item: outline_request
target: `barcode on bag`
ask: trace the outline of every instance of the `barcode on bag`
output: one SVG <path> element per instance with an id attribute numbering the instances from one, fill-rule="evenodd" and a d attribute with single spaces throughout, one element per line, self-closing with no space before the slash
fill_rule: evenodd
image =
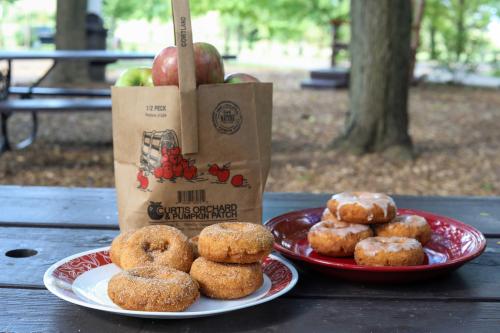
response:
<path id="1" fill-rule="evenodd" d="M 206 202 L 206 195 L 205 190 L 191 190 L 189 191 L 177 191 L 177 199 L 178 197 L 177 203 L 199 203 Z"/>

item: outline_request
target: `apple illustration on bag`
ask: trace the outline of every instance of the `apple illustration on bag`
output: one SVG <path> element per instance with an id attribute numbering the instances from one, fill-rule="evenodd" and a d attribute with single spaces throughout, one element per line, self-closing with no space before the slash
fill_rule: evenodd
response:
<path id="1" fill-rule="evenodd" d="M 142 67 L 136 68 L 130 68 L 122 72 L 115 84 L 115 86 L 120 87 L 140 86 L 153 87 L 152 72 L 152 68 Z"/>
<path id="2" fill-rule="evenodd" d="M 204 84 L 224 83 L 224 68 L 222 58 L 217 50 L 213 45 L 206 43 L 193 43 L 194 50 L 195 66 L 196 80 L 197 86 Z M 178 72 L 177 47 L 171 46 L 160 51 L 156 56 L 153 62 L 152 71 L 153 82 L 155 86 L 174 85 L 178 86 Z"/>

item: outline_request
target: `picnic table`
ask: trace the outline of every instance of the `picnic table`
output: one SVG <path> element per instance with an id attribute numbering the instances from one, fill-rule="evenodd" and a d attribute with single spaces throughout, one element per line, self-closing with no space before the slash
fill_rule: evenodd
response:
<path id="1" fill-rule="evenodd" d="M 6 71 L 0 77 L 0 92 L 0 99 L 6 99 L 11 92 L 12 66 L 13 61 L 32 60 L 52 60 L 53 62 L 49 69 L 29 87 L 31 91 L 40 84 L 54 68 L 58 62 L 66 60 L 85 60 L 93 62 L 105 62 L 109 63 L 121 60 L 144 60 L 153 59 L 155 55 L 152 53 L 135 53 L 99 50 L 57 50 L 53 51 L 0 51 L 0 61 L 7 61 L 7 66 Z"/>
<path id="2" fill-rule="evenodd" d="M 111 189 L 0 186 L 0 246 L 3 254 L 0 260 L 0 332 L 139 332 L 182 331 L 233 332 L 237 331 L 334 332 L 421 332 L 499 332 L 500 325 L 500 197 L 434 197 L 394 196 L 399 207 L 418 209 L 452 217 L 474 226 L 484 233 L 488 241 L 487 249 L 483 255 L 447 276 L 435 280 L 407 285 L 371 285 L 336 280 L 299 266 L 299 283 L 289 293 L 273 301 L 250 308 L 211 317 L 179 320 L 158 320 L 131 318 L 92 310 L 68 303 L 49 293 L 45 288 L 42 281 L 45 270 L 56 261 L 76 253 L 109 245 L 118 232 L 115 190 Z M 265 193 L 264 219 L 293 210 L 324 205 L 329 195 L 298 193 Z"/>
<path id="3" fill-rule="evenodd" d="M 38 87 L 42 82 L 56 66 L 58 62 L 68 60 L 86 60 L 92 62 L 98 62 L 111 63 L 120 60 L 135 60 L 154 59 L 154 53 L 138 53 L 118 52 L 102 50 L 58 50 L 56 51 L 0 51 L 0 62 L 8 62 L 4 72 L 0 71 L 0 117 L 1 121 L 0 134 L 0 154 L 5 151 L 25 148 L 34 142 L 38 128 L 38 112 L 77 111 L 104 111 L 111 110 L 110 89 L 80 89 L 60 87 Z M 25 61 L 27 60 L 52 60 L 53 64 L 44 74 L 28 86 L 18 87 L 11 86 L 12 76 L 12 61 Z M 8 121 L 11 115 L 17 112 L 31 112 L 32 124 L 30 134 L 26 139 L 17 144 L 12 144 L 9 140 L 9 130 Z M 19 95 L 22 99 L 9 99 L 14 95 Z M 43 96 L 44 98 L 33 98 L 33 96 Z M 75 97 L 83 97 L 76 100 Z"/>
<path id="4" fill-rule="evenodd" d="M 75 60 L 84 60 L 92 62 L 111 63 L 121 60 L 153 60 L 155 53 L 135 53 L 100 50 L 83 50 L 29 51 L 0 51 L 0 64 L 6 61 L 7 65 L 4 72 L 0 66 L 0 155 L 6 151 L 26 148 L 35 141 L 38 130 L 38 112 L 54 112 L 111 111 L 110 89 L 54 87 L 38 87 L 60 61 Z M 12 61 L 25 61 L 27 60 L 52 60 L 53 64 L 42 76 L 29 86 L 11 86 L 12 76 Z M 9 140 L 9 130 L 8 121 L 12 114 L 19 112 L 27 112 L 31 114 L 32 125 L 29 137 L 16 144 L 12 144 Z M 237 59 L 235 55 L 223 55 L 222 59 L 231 60 Z M 22 98 L 14 99 L 8 98 L 15 95 Z M 38 96 L 43 98 L 32 98 Z"/>

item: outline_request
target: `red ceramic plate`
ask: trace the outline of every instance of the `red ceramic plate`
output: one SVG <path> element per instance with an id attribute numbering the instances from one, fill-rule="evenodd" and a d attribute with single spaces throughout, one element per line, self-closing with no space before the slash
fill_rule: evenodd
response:
<path id="1" fill-rule="evenodd" d="M 275 237 L 275 249 L 284 255 L 314 269 L 335 277 L 362 282 L 390 283 L 401 282 L 410 282 L 432 278 L 456 269 L 465 263 L 479 256 L 484 250 L 486 246 L 486 241 L 483 235 L 476 229 L 459 221 L 427 212 L 407 209 L 399 209 L 398 214 L 413 214 L 425 217 L 433 230 L 431 241 L 425 245 L 424 249 L 426 256 L 425 264 L 416 266 L 386 267 L 374 267 L 357 265 L 352 258 L 336 258 L 321 255 L 312 250 L 307 241 L 307 233 L 311 226 L 319 222 L 324 208 L 314 208 L 289 213 L 273 218 L 265 223 Z"/>

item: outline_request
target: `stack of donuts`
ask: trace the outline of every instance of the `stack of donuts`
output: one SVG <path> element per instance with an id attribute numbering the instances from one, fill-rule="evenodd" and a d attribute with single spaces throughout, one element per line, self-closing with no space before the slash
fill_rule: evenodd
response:
<path id="1" fill-rule="evenodd" d="M 209 297 L 219 299 L 234 299 L 244 297 L 259 289 L 263 283 L 262 260 L 270 254 L 274 239 L 271 233 L 266 229 L 259 225 L 247 223 L 233 222 L 229 223 L 220 223 L 204 228 L 199 235 L 197 247 L 200 256 L 193 262 L 190 273 L 193 278 L 199 283 L 201 293 Z"/>
<path id="2" fill-rule="evenodd" d="M 431 229 L 425 218 L 415 215 L 397 215 L 397 208 L 393 199 L 384 193 L 358 192 L 343 192 L 332 196 L 328 202 L 320 221 L 312 227 L 308 233 L 308 240 L 310 245 L 316 252 L 326 256 L 339 257 L 349 257 L 353 256 L 357 264 L 371 266 L 407 266 L 424 264 L 425 255 L 422 246 L 431 239 Z"/>
<path id="3" fill-rule="evenodd" d="M 134 231 L 124 232 L 113 240 L 110 250 L 111 261 L 123 270 L 111 278 L 108 285 L 108 295 L 114 303 L 125 309 L 145 311 L 184 311 L 197 300 L 201 293 L 211 298 L 224 299 L 232 299 L 244 297 L 256 291 L 263 284 L 263 276 L 261 262 L 271 251 L 273 242 L 273 235 L 262 226 L 251 223 L 237 222 L 215 224 L 203 229 L 199 237 L 190 239 L 179 230 L 169 226 L 149 226 Z M 201 256 L 194 260 L 198 255 L 198 250 Z"/>

